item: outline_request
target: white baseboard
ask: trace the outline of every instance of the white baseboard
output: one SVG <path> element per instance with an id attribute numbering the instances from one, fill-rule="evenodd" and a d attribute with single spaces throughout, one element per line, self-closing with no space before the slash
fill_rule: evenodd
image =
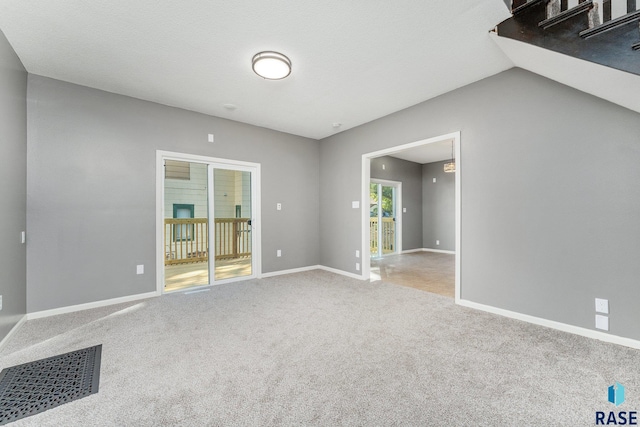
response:
<path id="1" fill-rule="evenodd" d="M 21 317 L 21 319 L 14 326 L 4 338 L 0 342 L 0 348 L 1 350 L 8 341 L 19 329 L 26 321 L 27 320 L 27 316 L 26 314 Z"/>
<path id="2" fill-rule="evenodd" d="M 281 270 L 272 272 L 264 273 L 261 274 L 261 278 L 266 278 L 296 273 L 320 269 L 321 266 L 317 265 L 313 265 L 315 266 L 310 266 L 304 267 L 285 270 Z"/>
<path id="3" fill-rule="evenodd" d="M 341 275 L 359 280 L 367 280 L 361 275 L 359 275 L 341 270 L 321 265 L 317 267 L 322 270 Z"/>
<path id="4" fill-rule="evenodd" d="M 427 248 L 422 248 L 421 251 L 426 252 L 441 253 L 446 254 L 450 254 L 455 255 L 456 251 L 442 250 Z"/>
<path id="5" fill-rule="evenodd" d="M 11 333 L 16 330 L 19 324 L 25 320 L 31 320 L 90 309 L 102 307 L 149 298 L 160 296 L 156 291 L 146 293 L 87 303 L 47 310 L 29 313 L 13 328 Z M 362 276 L 329 267 L 318 265 L 304 267 L 261 274 L 261 278 L 265 278 L 288 274 L 314 270 L 318 269 L 360 280 L 365 280 Z"/>
<path id="6" fill-rule="evenodd" d="M 321 265 L 312 266 L 297 268 L 266 273 L 261 274 L 261 278 L 265 278 L 289 274 L 314 270 L 322 270 L 352 278 L 359 280 L 367 280 L 363 276 L 337 269 Z"/>
<path id="7" fill-rule="evenodd" d="M 156 291 L 128 296 L 93 302 L 58 308 L 30 313 L 26 315 L 27 320 L 31 320 L 36 319 L 80 311 L 90 309 L 108 306 L 128 302 L 155 297 L 159 295 Z"/>
<path id="8" fill-rule="evenodd" d="M 584 328 L 546 319 L 507 310 L 481 304 L 465 300 L 458 300 L 457 304 L 467 307 L 514 319 L 558 330 L 586 337 L 624 346 L 636 349 L 640 349 L 640 341 Z"/>
<path id="9" fill-rule="evenodd" d="M 404 254 L 420 252 L 424 251 L 424 249 L 422 248 L 418 248 L 416 249 L 404 250 L 400 253 Z"/>

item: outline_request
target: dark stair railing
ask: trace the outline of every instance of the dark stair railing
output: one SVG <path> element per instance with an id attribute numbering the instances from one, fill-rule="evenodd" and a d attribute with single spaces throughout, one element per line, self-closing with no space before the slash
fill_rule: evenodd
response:
<path id="1" fill-rule="evenodd" d="M 512 17 L 497 26 L 497 33 L 502 36 L 511 38 L 586 60 L 640 75 L 640 0 L 511 0 Z"/>
<path id="2" fill-rule="evenodd" d="M 599 22 L 593 27 L 580 32 L 580 36 L 583 38 L 588 38 L 636 21 L 640 21 L 640 12 L 637 8 L 638 3 L 634 0 L 626 0 L 626 15 L 625 13 L 620 16 L 614 16 L 612 8 L 612 0 L 602 0 L 602 22 Z M 596 6 L 601 1 L 597 0 Z M 616 0 L 620 2 L 625 1 L 625 0 Z"/>

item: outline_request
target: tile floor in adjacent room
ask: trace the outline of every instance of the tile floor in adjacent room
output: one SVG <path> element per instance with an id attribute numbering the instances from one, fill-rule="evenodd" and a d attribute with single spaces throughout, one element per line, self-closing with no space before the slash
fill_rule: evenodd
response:
<path id="1" fill-rule="evenodd" d="M 405 286 L 453 298 L 455 294 L 455 255 L 430 252 L 417 252 L 405 254 L 384 256 L 380 258 L 371 259 L 371 281 L 380 280 L 398 285 Z"/>

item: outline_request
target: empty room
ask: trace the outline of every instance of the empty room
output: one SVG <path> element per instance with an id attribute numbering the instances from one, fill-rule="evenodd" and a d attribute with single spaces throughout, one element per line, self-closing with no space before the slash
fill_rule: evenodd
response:
<path id="1" fill-rule="evenodd" d="M 629 0 L 529 0 L 357 2 L 265 1 L 126 2 L 6 0 L 0 3 L 0 249 L 0 425 L 31 426 L 423 425 L 442 426 L 635 425 L 640 407 L 640 70 L 640 2 Z"/>

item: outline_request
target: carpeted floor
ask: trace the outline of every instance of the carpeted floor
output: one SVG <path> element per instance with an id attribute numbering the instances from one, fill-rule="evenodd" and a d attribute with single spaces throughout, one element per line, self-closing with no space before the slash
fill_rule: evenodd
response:
<path id="1" fill-rule="evenodd" d="M 142 301 L 31 321 L 22 326 L 0 353 L 1 368 L 102 343 L 102 367 L 99 393 L 17 422 L 14 426 L 267 426 L 271 425 L 454 426 L 586 426 L 595 424 L 595 411 L 640 410 L 640 352 L 457 306 L 449 298 L 383 282 L 363 282 L 319 270 L 290 275 L 218 286 L 207 292 L 189 294 L 179 293 Z M 617 409 L 607 401 L 607 387 L 616 381 L 627 387 L 627 401 Z"/>
<path id="2" fill-rule="evenodd" d="M 380 280 L 390 283 L 422 290 L 453 298 L 455 294 L 455 255 L 430 252 L 416 252 L 411 253 L 387 256 L 371 260 L 371 281 Z"/>

